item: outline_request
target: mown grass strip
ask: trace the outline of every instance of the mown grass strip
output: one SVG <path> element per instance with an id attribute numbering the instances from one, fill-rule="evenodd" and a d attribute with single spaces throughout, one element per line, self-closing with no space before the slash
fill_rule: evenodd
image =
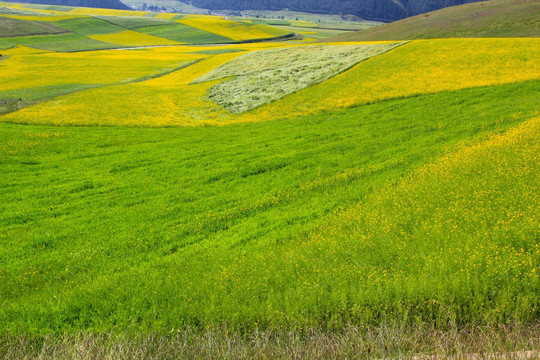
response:
<path id="1" fill-rule="evenodd" d="M 393 49 L 400 44 L 392 43 L 390 44 L 339 46 L 324 45 L 263 50 L 250 52 L 215 69 L 195 80 L 195 83 L 228 78 L 232 78 L 211 87 L 208 98 L 233 113 L 241 113 L 274 101 L 294 92 L 322 82 L 350 68 L 359 62 Z"/>

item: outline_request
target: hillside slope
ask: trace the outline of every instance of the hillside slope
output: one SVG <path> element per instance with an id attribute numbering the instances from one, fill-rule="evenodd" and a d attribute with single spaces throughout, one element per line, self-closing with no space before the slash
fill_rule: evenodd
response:
<path id="1" fill-rule="evenodd" d="M 493 0 L 486 2 L 480 2 L 447 8 L 401 20 L 396 22 L 375 27 L 362 31 L 340 35 L 328 41 L 369 41 L 432 38 L 469 37 L 540 37 L 540 1 L 504 0 Z"/>
<path id="2" fill-rule="evenodd" d="M 428 11 L 439 9 L 445 7 L 471 2 L 476 0 L 360 0 L 275 0 L 271 1 L 255 0 L 196 0 L 190 1 L 184 0 L 183 2 L 197 7 L 215 10 L 281 10 L 285 9 L 315 13 L 336 14 L 352 14 L 369 20 L 392 21 Z M 27 0 L 24 2 L 87 7 L 97 7 L 121 9 L 127 9 L 119 0 Z"/>

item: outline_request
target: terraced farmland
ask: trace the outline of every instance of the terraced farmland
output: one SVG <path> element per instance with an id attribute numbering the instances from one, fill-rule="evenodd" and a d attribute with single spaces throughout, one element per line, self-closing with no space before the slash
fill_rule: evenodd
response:
<path id="1" fill-rule="evenodd" d="M 403 41 L 305 44 L 302 40 L 242 42 L 280 35 L 281 30 L 221 17 L 60 8 L 1 3 L 3 17 L 31 24 L 28 12 L 34 11 L 47 29 L 64 29 L 66 33 L 31 34 L 31 27 L 20 36 L 1 37 L 0 77 L 0 356 L 10 359 L 40 356 L 47 359 L 94 358 L 408 358 L 419 355 L 461 358 L 472 353 L 504 353 L 539 349 L 540 295 L 540 182 L 540 38 L 464 38 Z"/>

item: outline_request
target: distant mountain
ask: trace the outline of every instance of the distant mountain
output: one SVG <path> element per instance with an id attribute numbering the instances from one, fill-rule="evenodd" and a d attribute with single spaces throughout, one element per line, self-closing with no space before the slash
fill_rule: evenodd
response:
<path id="1" fill-rule="evenodd" d="M 473 2 L 479 0 L 191 0 L 190 3 L 195 6 L 213 10 L 279 10 L 288 9 L 294 11 L 298 11 L 335 14 L 352 14 L 368 20 L 392 21 L 450 6 Z"/>
<path id="2" fill-rule="evenodd" d="M 24 3 L 44 4 L 49 5 L 54 5 L 73 6 L 82 7 L 103 8 L 114 9 L 129 10 L 133 10 L 124 4 L 119 0 L 30 0 L 17 0 L 17 2 Z"/>
<path id="3" fill-rule="evenodd" d="M 446 8 L 375 27 L 365 30 L 337 36 L 325 41 L 373 41 L 419 39 L 424 38 L 473 37 L 540 37 L 540 1 L 506 0 L 490 0 Z"/>

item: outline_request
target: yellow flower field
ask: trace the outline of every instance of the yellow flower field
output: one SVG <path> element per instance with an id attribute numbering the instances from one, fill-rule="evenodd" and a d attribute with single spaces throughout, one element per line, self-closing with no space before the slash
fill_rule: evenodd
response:
<path id="1" fill-rule="evenodd" d="M 209 82 L 202 84 L 188 85 L 191 81 L 211 70 L 242 54 L 237 52 L 217 55 L 180 70 L 167 75 L 139 83 L 113 86 L 83 91 L 62 97 L 49 102 L 42 103 L 4 116 L 2 120 L 7 121 L 20 122 L 20 119 L 26 119 L 31 123 L 43 123 L 69 125 L 100 125 L 135 126 L 143 124 L 153 126 L 169 126 L 173 125 L 194 126 L 204 123 L 216 124 L 223 118 L 227 116 L 227 112 L 216 104 L 206 99 L 206 95 L 209 89 L 215 82 Z M 195 58 L 195 54 L 185 54 L 184 58 Z M 161 53 L 161 48 L 154 48 L 149 50 Z M 126 57 L 132 56 L 126 53 Z"/>
<path id="2" fill-rule="evenodd" d="M 34 8 L 30 8 L 25 5 L 27 4 L 15 3 L 14 4 L 10 4 L 6 6 L 10 8 L 23 10 L 30 11 L 38 13 L 47 14 L 56 14 L 57 12 L 49 10 L 40 9 Z"/>
<path id="3" fill-rule="evenodd" d="M 317 28 L 318 26 L 317 24 L 311 21 L 299 20 L 290 20 L 291 26 L 298 27 L 313 28 Z"/>
<path id="4" fill-rule="evenodd" d="M 244 54 L 243 52 L 236 52 L 234 53 L 226 53 L 213 56 L 189 67 L 172 73 L 167 75 L 146 81 L 143 84 L 147 86 L 166 87 L 174 89 L 176 85 L 187 85 L 199 77 L 220 66 Z"/>
<path id="5" fill-rule="evenodd" d="M 4 50 L 2 50 L 2 54 L 5 55 L 21 55 L 38 54 L 51 52 L 47 50 L 37 49 L 29 47 L 19 45 L 12 48 Z M 3 63 L 0 63 L 0 67 L 1 65 Z M 4 62 L 6 61 L 5 59 Z"/>
<path id="6" fill-rule="evenodd" d="M 143 16 L 149 13 L 148 12 L 142 11 L 121 10 L 111 9 L 89 8 L 78 7 L 73 9 L 68 12 L 70 14 L 93 15 L 106 16 Z"/>
<path id="7" fill-rule="evenodd" d="M 156 18 L 160 18 L 164 19 L 171 20 L 175 17 L 179 15 L 175 13 L 160 13 L 155 16 Z"/>
<path id="8" fill-rule="evenodd" d="M 506 132 L 492 135 L 486 140 L 471 144 L 464 144 L 433 162 L 417 169 L 402 181 L 372 195 L 352 209 L 330 216 L 320 228 L 320 232 L 290 251 L 290 259 L 300 259 L 310 253 L 310 259 L 339 258 L 344 254 L 379 254 L 382 248 L 397 249 L 408 263 L 421 263 L 421 273 L 431 275 L 425 281 L 441 281 L 446 276 L 453 276 L 457 279 L 476 279 L 486 275 L 508 278 L 524 276 L 533 283 L 539 281 L 538 264 L 533 257 L 540 252 L 540 243 L 529 252 L 514 244 L 531 242 L 531 230 L 540 227 L 538 212 L 539 197 L 538 186 L 533 180 L 539 169 L 540 138 L 540 117 L 535 117 Z M 370 285 L 395 282 L 413 288 L 418 281 L 418 275 L 405 270 L 397 264 L 389 271 L 388 267 L 362 263 L 358 267 L 345 262 L 335 274 L 331 267 L 315 264 L 313 268 L 320 269 L 324 277 L 369 281 Z M 410 223 L 414 231 L 403 230 Z M 439 247 L 434 252 L 425 247 Z M 523 204 L 530 204 L 525 211 Z"/>
<path id="9" fill-rule="evenodd" d="M 140 46 L 163 45 L 177 45 L 182 43 L 146 34 L 130 30 L 128 30 L 118 33 L 107 34 L 101 35 L 94 35 L 88 36 L 89 38 L 100 41 L 116 44 L 127 46 Z"/>
<path id="10" fill-rule="evenodd" d="M 150 126 L 221 124 L 274 120 L 282 118 L 291 118 L 390 99 L 482 86 L 510 83 L 540 78 L 540 39 L 455 39 L 414 41 L 360 63 L 351 69 L 324 82 L 286 96 L 281 99 L 242 114 L 232 114 L 207 99 L 209 90 L 216 82 L 189 84 L 193 80 L 226 62 L 240 56 L 241 52 L 216 55 L 179 71 L 160 77 L 134 84 L 87 90 L 1 116 L 0 121 L 53 124 L 97 124 Z M 44 85 L 52 83 L 93 83 L 114 84 L 126 79 L 156 72 L 164 66 L 173 66 L 175 57 L 180 55 L 182 60 L 193 60 L 207 57 L 203 55 L 186 54 L 193 48 L 180 46 L 173 48 L 157 48 L 134 51 L 101 51 L 88 54 L 46 54 L 11 57 L 0 64 L 0 70 L 7 89 Z M 276 43 L 231 45 L 230 47 L 251 50 L 281 46 Z M 117 71 L 101 74 L 99 69 L 108 68 L 111 63 L 119 67 Z M 77 72 L 82 63 L 87 71 Z M 56 75 L 43 77 L 44 73 Z"/>
<path id="11" fill-rule="evenodd" d="M 200 15 L 187 15 L 180 20 L 177 20 L 179 23 L 209 32 L 230 38 L 237 41 L 252 39 L 270 38 L 276 36 L 286 35 L 288 31 L 267 26 L 261 25 L 249 25 L 234 21 L 227 20 L 221 17 Z"/>
<path id="12" fill-rule="evenodd" d="M 80 18 L 84 16 L 74 15 L 49 15 L 43 16 L 35 15 L 37 16 L 16 15 L 1 15 L 3 16 L 17 19 L 21 20 L 34 21 L 40 21 L 53 22 L 78 18 Z M 34 10 L 33 8 L 32 11 Z"/>
<path id="13" fill-rule="evenodd" d="M 465 39 L 417 40 L 401 46 L 385 54 L 370 59 L 359 64 L 350 70 L 322 83 L 303 90 L 270 104 L 261 107 L 241 116 L 237 121 L 259 121 L 263 119 L 288 118 L 295 118 L 299 116 L 376 102 L 388 99 L 400 98 L 443 91 L 509 83 L 535 79 L 540 79 L 540 39 L 533 38 L 511 39 Z"/>
<path id="14" fill-rule="evenodd" d="M 71 53 L 55 53 L 23 47 L 18 47 L 2 52 L 7 55 L 14 55 L 0 62 L 0 75 L 2 79 L 2 91 L 33 88 L 69 84 L 91 84 L 104 85 L 128 81 L 165 72 L 192 61 L 206 57 L 208 55 L 194 54 L 188 54 L 193 49 L 185 47 L 165 47 L 134 50 L 111 50 Z"/>

